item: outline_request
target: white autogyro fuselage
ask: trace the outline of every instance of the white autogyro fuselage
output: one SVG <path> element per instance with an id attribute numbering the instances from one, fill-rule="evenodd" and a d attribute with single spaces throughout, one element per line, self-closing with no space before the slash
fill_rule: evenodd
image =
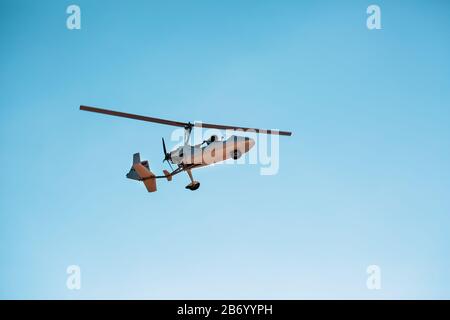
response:
<path id="1" fill-rule="evenodd" d="M 249 137 L 245 137 L 232 135 L 227 140 L 221 141 L 214 140 L 210 142 L 206 141 L 206 145 L 200 144 L 195 146 L 187 145 L 182 146 L 170 152 L 171 162 L 174 164 L 203 164 L 205 165 L 220 162 L 231 158 L 238 159 L 243 154 L 247 152 L 255 145 L 255 141 Z"/>

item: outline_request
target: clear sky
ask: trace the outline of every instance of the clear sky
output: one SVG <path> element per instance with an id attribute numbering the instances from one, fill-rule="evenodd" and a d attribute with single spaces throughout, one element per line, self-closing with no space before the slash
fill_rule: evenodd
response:
<path id="1" fill-rule="evenodd" d="M 299 298 L 450 298 L 450 123 L 450 5 L 448 1 L 204 1 L 24 1 L 0 0 L 0 168 L 0 298 L 159 298 Z M 277 175 L 262 176 L 259 165 L 216 166 L 193 172 L 202 185 L 195 193 L 184 189 L 189 180 L 183 173 L 170 182 L 158 182 L 158 193 L 148 194 L 142 184 L 126 179 L 133 153 L 139 151 L 156 173 L 164 169 L 161 136 L 170 137 L 170 127 L 86 113 L 78 110 L 80 103 L 180 121 L 202 120 L 206 122 L 288 130 L 294 131 L 293 137 L 280 139 L 280 167 Z M 366 8 L 374 3 L 381 7 L 382 30 L 366 29 Z M 66 29 L 66 6 L 75 3 L 81 7 L 81 30 Z M 81 290 L 66 289 L 66 269 L 70 264 L 81 267 Z M 370 264 L 381 267 L 381 290 L 366 289 L 367 269 Z"/>

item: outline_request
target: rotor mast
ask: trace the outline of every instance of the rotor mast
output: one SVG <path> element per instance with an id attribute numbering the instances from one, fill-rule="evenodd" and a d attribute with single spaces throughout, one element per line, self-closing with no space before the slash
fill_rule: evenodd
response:
<path id="1" fill-rule="evenodd" d="M 192 130 L 192 129 L 194 126 L 195 125 L 190 122 L 188 122 L 184 127 L 184 146 L 188 145 L 189 140 Z"/>

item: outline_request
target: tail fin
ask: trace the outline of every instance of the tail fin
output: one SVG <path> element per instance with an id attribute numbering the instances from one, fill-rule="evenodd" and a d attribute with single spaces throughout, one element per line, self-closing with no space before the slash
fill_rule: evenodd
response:
<path id="1" fill-rule="evenodd" d="M 172 181 L 172 176 L 167 170 L 163 170 L 163 172 L 165 176 L 168 181 Z"/>
<path id="2" fill-rule="evenodd" d="M 132 165 L 140 163 L 141 164 L 149 170 L 149 168 L 148 161 L 143 161 L 141 162 L 139 153 L 135 153 L 133 156 L 133 161 Z M 135 180 L 140 181 L 142 180 L 133 167 L 133 165 L 126 176 L 127 178 Z"/>
<path id="3" fill-rule="evenodd" d="M 133 164 L 139 163 L 141 162 L 140 159 L 140 153 L 136 153 L 134 154 L 133 155 Z"/>
<path id="4" fill-rule="evenodd" d="M 143 182 L 147 188 L 148 192 L 154 192 L 157 190 L 156 185 L 156 179 L 154 174 L 150 170 L 148 161 L 141 161 L 139 152 L 133 155 L 133 164 L 130 170 L 126 176 L 127 178 Z"/>

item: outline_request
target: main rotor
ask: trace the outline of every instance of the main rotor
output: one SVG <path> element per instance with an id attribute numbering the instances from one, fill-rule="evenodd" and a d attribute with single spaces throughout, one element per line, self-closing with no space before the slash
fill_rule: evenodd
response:
<path id="1" fill-rule="evenodd" d="M 193 128 L 195 127 L 216 129 L 223 130 L 230 130 L 245 131 L 264 134 L 291 136 L 292 132 L 284 131 L 272 130 L 253 128 L 242 127 L 225 125 L 221 125 L 205 123 L 200 123 L 182 122 L 163 119 L 127 113 L 105 109 L 94 107 L 89 106 L 81 105 L 80 110 L 104 114 L 108 115 L 121 117 L 143 121 L 168 125 L 172 126 L 183 127 L 185 131 L 185 140 L 184 142 L 186 145 L 188 141 Z"/>

